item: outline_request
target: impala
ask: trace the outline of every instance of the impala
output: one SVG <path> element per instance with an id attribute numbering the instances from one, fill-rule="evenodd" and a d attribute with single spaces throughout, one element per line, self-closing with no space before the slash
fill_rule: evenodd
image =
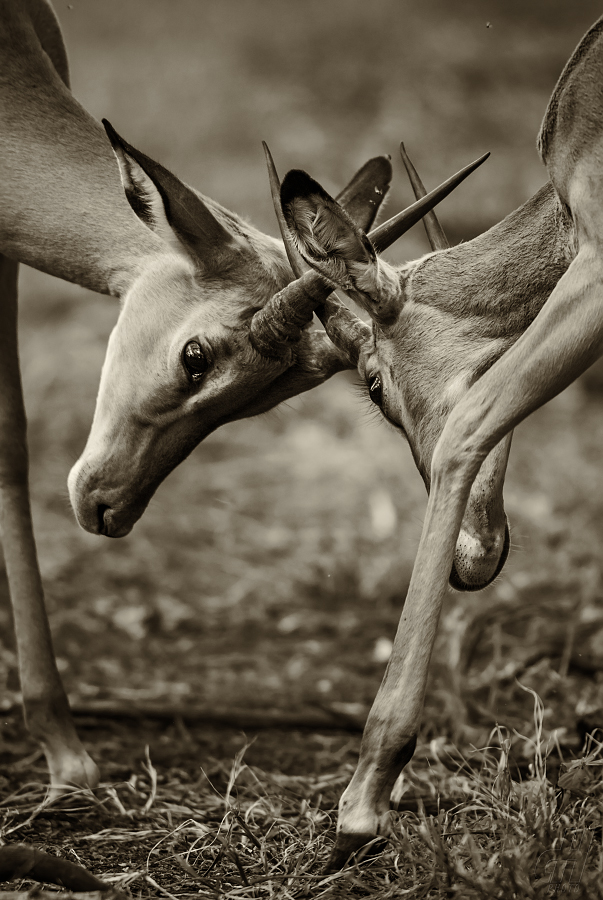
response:
<path id="1" fill-rule="evenodd" d="M 295 311 L 300 287 L 283 296 L 282 290 L 293 277 L 281 244 L 180 182 L 178 178 L 122 140 L 107 122 L 105 131 L 78 103 L 69 91 L 67 59 L 58 22 L 47 0 L 0 0 L 0 102 L 3 107 L 0 134 L 0 378 L 0 527 L 14 616 L 24 710 L 28 727 L 45 750 L 53 795 L 70 785 L 95 786 L 99 771 L 77 737 L 55 662 L 36 555 L 29 502 L 26 426 L 18 359 L 16 314 L 18 261 L 122 300 L 122 310 L 107 355 L 119 378 L 112 381 L 105 367 L 93 435 L 108 418 L 131 417 L 132 429 L 104 434 L 99 446 L 118 467 L 107 483 L 95 463 L 99 452 L 96 443 L 70 480 L 73 497 L 88 496 L 78 509 L 83 526 L 114 537 L 126 532 L 158 483 L 206 434 L 229 420 L 257 414 L 349 367 L 349 360 L 321 333 L 308 332 L 312 310 Z M 384 157 L 369 161 L 339 198 L 363 227 L 369 228 L 389 185 L 392 165 Z M 384 246 L 419 218 L 462 179 L 462 174 L 382 228 Z M 330 293 L 312 273 L 303 283 L 319 300 Z M 121 455 L 129 439 L 135 441 L 135 453 Z M 128 492 L 119 490 L 129 477 L 135 481 Z"/>
<path id="2" fill-rule="evenodd" d="M 429 663 L 447 581 L 459 590 L 477 590 L 490 583 L 502 568 L 510 546 L 502 490 L 512 431 L 524 418 L 562 390 L 603 353 L 603 94 L 603 22 L 601 18 L 582 40 L 560 77 L 545 115 L 537 145 L 551 180 L 531 200 L 496 226 L 470 242 L 450 249 L 433 213 L 428 226 L 433 253 L 396 269 L 379 259 L 374 245 L 317 183 L 302 171 L 291 171 L 282 184 L 277 212 L 292 260 L 297 252 L 332 284 L 341 287 L 370 314 L 372 328 L 357 320 L 333 327 L 328 312 L 322 316 L 328 334 L 348 355 L 352 345 L 371 400 L 408 442 L 430 494 L 423 531 L 390 662 L 366 724 L 357 770 L 341 799 L 337 841 L 329 865 L 335 869 L 366 844 L 388 834 L 390 793 L 396 778 L 415 750 Z M 418 196 L 423 192 L 420 180 L 405 157 Z"/>

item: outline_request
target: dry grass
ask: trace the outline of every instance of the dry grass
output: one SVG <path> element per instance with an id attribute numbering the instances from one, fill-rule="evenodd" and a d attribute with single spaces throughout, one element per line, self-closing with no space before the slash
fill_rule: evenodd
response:
<path id="1" fill-rule="evenodd" d="M 140 896 L 241 898 L 402 897 L 538 898 L 567 893 L 580 898 L 603 897 L 601 837 L 601 744 L 590 740 L 587 754 L 563 767 L 554 787 L 549 777 L 548 762 L 553 757 L 555 772 L 559 763 L 559 742 L 545 736 L 542 701 L 531 691 L 534 711 L 531 736 L 511 735 L 495 728 L 487 745 L 462 754 L 442 740 L 422 745 L 396 792 L 397 807 L 414 811 L 392 812 L 392 834 L 385 848 L 331 877 L 321 874 L 332 845 L 336 798 L 351 773 L 349 763 L 333 766 L 333 739 L 325 741 L 315 760 L 328 768 L 314 775 L 286 775 L 246 763 L 246 743 L 231 762 L 212 758 L 195 779 L 177 767 L 157 769 L 148 751 L 127 781 L 102 785 L 95 795 L 76 796 L 63 806 L 45 807 L 42 787 L 26 786 L 2 802 L 2 838 L 8 841 L 25 841 L 44 834 L 44 848 L 86 866 L 116 888 Z M 512 759 L 519 755 L 526 764 L 523 778 Z M 26 881 L 14 886 L 26 890 Z"/>
<path id="2" fill-rule="evenodd" d="M 338 797 L 353 772 L 360 739 L 342 733 L 320 734 L 267 730 L 246 738 L 241 732 L 175 721 L 167 725 L 145 721 L 104 725 L 87 718 L 79 725 L 108 779 L 94 795 L 83 794 L 64 804 L 44 805 L 44 784 L 23 782 L 24 777 L 44 780 L 43 762 L 15 723 L 5 732 L 0 837 L 5 842 L 23 841 L 82 864 L 120 890 L 142 897 L 403 897 L 538 898 L 565 894 L 585 898 L 603 897 L 601 744 L 596 739 L 603 717 L 601 709 L 577 725 L 595 732 L 583 745 L 576 732 L 577 700 L 593 697 L 593 675 L 571 661 L 582 657 L 597 628 L 591 624 L 588 636 L 579 627 L 571 637 L 560 627 L 562 608 L 553 602 L 548 609 L 549 629 L 542 635 L 544 612 L 536 605 L 519 617 L 516 603 L 492 603 L 471 619 L 458 646 L 460 679 L 444 682 L 438 665 L 426 725 L 433 738 L 422 742 L 392 795 L 392 835 L 376 856 L 352 863 L 340 875 L 322 875 L 333 841 Z M 512 632 L 524 634 L 512 654 L 513 667 L 500 664 Z M 487 726 L 504 709 L 507 726 Z M 449 723 L 454 717 L 459 743 L 451 742 Z M 532 685 L 538 684 L 547 704 L 536 693 Z M 27 881 L 14 886 L 26 891 Z"/>
<path id="3" fill-rule="evenodd" d="M 574 386 L 517 430 L 507 479 L 506 503 L 513 527 L 513 551 L 502 577 L 481 596 L 449 596 L 435 653 L 419 750 L 403 781 L 391 842 L 383 853 L 327 880 L 320 876 L 332 842 L 335 805 L 357 759 L 358 739 L 345 734 L 261 733 L 240 757 L 246 739 L 237 732 L 183 725 L 77 723 L 103 769 L 106 786 L 76 807 L 42 808 L 44 764 L 11 715 L 0 720 L 3 839 L 22 840 L 75 859 L 139 896 L 544 897 L 556 893 L 600 897 L 599 744 L 582 750 L 584 731 L 603 724 L 603 587 L 599 560 L 603 537 L 603 410 L 595 377 Z M 30 426 L 35 527 L 61 672 L 74 702 L 259 706 L 301 713 L 326 707 L 364 716 L 377 689 L 408 584 L 424 511 L 424 490 L 405 445 L 369 414 L 344 377 L 260 420 L 236 423 L 212 436 L 167 481 L 132 535 L 121 543 L 97 539 L 78 530 L 67 502 L 64 479 L 86 440 L 106 339 L 118 312 L 111 302 L 27 272 L 23 285 L 21 354 Z M 133 142 L 211 195 L 274 231 L 259 142 L 267 138 L 282 169 L 300 164 L 335 190 L 370 154 L 391 152 L 404 138 L 429 186 L 487 148 L 494 159 L 442 212 L 455 238 L 470 236 L 524 201 L 544 178 L 532 146 L 548 95 L 576 40 L 598 13 L 595 3 L 493 1 L 486 14 L 481 3 L 319 2 L 236 2 L 226 18 L 223 2 L 162 1 L 88 3 L 56 4 L 67 31 L 76 93 L 97 116 L 106 115 Z M 5 709 L 19 697 L 5 583 L 0 581 L 0 686 Z M 395 252 L 397 259 L 425 252 L 422 234 L 415 230 Z M 391 209 L 410 199 L 399 168 Z"/>

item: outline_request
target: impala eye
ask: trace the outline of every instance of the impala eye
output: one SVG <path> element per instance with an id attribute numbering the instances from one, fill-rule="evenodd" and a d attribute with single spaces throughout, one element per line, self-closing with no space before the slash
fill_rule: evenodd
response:
<path id="1" fill-rule="evenodd" d="M 380 376 L 376 375 L 369 383 L 369 394 L 371 401 L 380 407 L 382 403 L 382 382 Z"/>
<path id="2" fill-rule="evenodd" d="M 197 381 L 201 379 L 209 367 L 209 362 L 198 341 L 190 341 L 185 345 L 182 357 L 183 365 L 193 381 Z"/>

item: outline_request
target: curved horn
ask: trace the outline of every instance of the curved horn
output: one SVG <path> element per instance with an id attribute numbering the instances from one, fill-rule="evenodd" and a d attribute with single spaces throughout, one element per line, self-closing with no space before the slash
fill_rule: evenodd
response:
<path id="1" fill-rule="evenodd" d="M 323 310 L 322 305 L 333 291 L 333 285 L 312 271 L 302 272 L 302 259 L 293 242 L 285 222 L 280 201 L 280 183 L 269 148 L 263 142 L 275 212 L 290 264 L 297 279 L 273 296 L 264 307 L 253 316 L 250 326 L 250 338 L 255 349 L 266 357 L 281 358 L 300 337 L 303 329 L 311 320 L 315 309 L 321 321 L 330 323 L 325 329 L 355 365 L 360 348 L 359 341 L 371 335 L 369 326 L 351 312 L 344 303 L 335 297 L 330 298 L 329 310 Z M 387 192 L 391 178 L 391 164 L 389 158 L 378 157 L 365 164 L 339 196 L 339 200 L 350 208 L 355 218 L 370 227 L 381 202 Z"/>
<path id="2" fill-rule="evenodd" d="M 255 349 L 264 357 L 279 358 L 289 351 L 292 343 L 300 339 L 302 329 L 312 320 L 314 309 L 325 300 L 331 290 L 321 278 L 310 271 L 302 272 L 303 261 L 292 240 L 286 225 L 280 202 L 280 182 L 268 145 L 262 141 L 267 163 L 271 193 L 276 216 L 288 259 L 296 279 L 272 297 L 263 308 L 254 314 L 250 324 L 250 339 Z"/>
<path id="3" fill-rule="evenodd" d="M 437 250 L 448 249 L 450 245 L 435 212 L 432 210 L 423 217 L 423 224 L 432 250 Z M 415 168 L 407 154 L 405 148 L 404 143 L 400 143 L 400 153 L 417 201 L 425 196 L 427 192 Z"/>
<path id="4" fill-rule="evenodd" d="M 250 337 L 252 345 L 262 355 L 269 358 L 279 359 L 289 353 L 292 344 L 299 340 L 303 330 L 310 322 L 315 309 L 324 302 L 333 290 L 333 286 L 319 275 L 311 271 L 307 271 L 300 277 L 272 296 L 262 309 L 255 313 L 250 324 Z"/>
<path id="5" fill-rule="evenodd" d="M 488 152 L 464 168 L 416 202 L 372 231 L 369 236 L 376 250 L 382 252 L 431 210 L 448 195 L 470 174 L 481 165 L 491 154 Z"/>
<path id="6" fill-rule="evenodd" d="M 303 275 L 304 269 L 303 259 L 291 239 L 285 220 L 280 201 L 280 181 L 277 173 L 272 155 L 265 141 L 261 141 L 264 150 L 267 164 L 270 188 L 274 209 L 281 234 L 284 244 L 286 253 L 294 275 L 299 278 Z"/>
<path id="7" fill-rule="evenodd" d="M 335 346 L 346 355 L 352 367 L 357 368 L 361 350 L 372 337 L 372 330 L 370 326 L 351 311 L 346 304 L 341 301 L 337 295 L 333 293 L 316 309 L 316 313 L 322 324 L 326 333 Z"/>
<path id="8" fill-rule="evenodd" d="M 271 298 L 266 305 L 253 316 L 250 327 L 252 344 L 262 355 L 272 358 L 281 358 L 299 338 L 302 330 L 311 320 L 313 312 L 322 304 L 333 290 L 331 283 L 316 273 L 308 271 Z M 470 174 L 488 158 L 488 153 L 457 173 L 418 201 L 370 232 L 369 237 L 377 252 L 382 252 L 450 193 Z M 352 321 L 342 311 L 343 304 L 338 299 L 330 309 L 334 312 L 337 305 L 337 315 L 325 316 L 326 322 L 337 323 L 339 340 L 345 335 L 344 343 L 360 352 L 357 342 L 362 334 L 366 340 L 368 326 L 355 316 Z M 286 227 L 282 230 L 285 247 L 293 243 Z M 276 215 L 280 225 L 283 217 L 281 209 Z M 276 185 L 279 179 L 274 170 L 274 175 Z M 348 309 L 349 317 L 354 315 Z"/>

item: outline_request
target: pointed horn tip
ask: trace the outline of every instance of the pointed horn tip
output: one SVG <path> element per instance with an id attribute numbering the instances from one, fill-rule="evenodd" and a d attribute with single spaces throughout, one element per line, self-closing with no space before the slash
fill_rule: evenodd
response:
<path id="1" fill-rule="evenodd" d="M 466 167 L 466 170 L 472 170 L 476 168 L 484 162 L 490 157 L 491 153 L 492 152 L 488 151 Z M 401 141 L 399 146 L 400 154 L 405 165 L 408 160 L 410 162 L 405 146 L 404 142 Z"/>
<path id="2" fill-rule="evenodd" d="M 487 160 L 490 156 L 490 150 L 468 165 L 457 173 L 457 177 L 459 177 L 459 181 L 464 180 L 467 176 L 471 174 Z"/>
<path id="3" fill-rule="evenodd" d="M 466 167 L 469 172 L 477 168 L 481 165 L 490 157 L 491 153 L 492 152 L 488 151 L 480 157 L 476 159 L 473 163 L 471 163 Z"/>
<path id="4" fill-rule="evenodd" d="M 280 181 L 277 174 L 273 157 L 269 148 L 266 142 L 262 140 L 262 144 L 269 175 L 269 179 L 271 184 L 271 188 L 274 197 L 274 191 L 280 189 Z"/>
<path id="5" fill-rule="evenodd" d="M 477 159 L 460 170 L 448 180 L 448 182 L 443 183 L 449 185 L 449 189 L 446 193 L 445 196 L 463 181 L 488 159 L 490 155 L 490 151 L 489 151 Z M 438 192 L 443 185 L 441 185 L 440 188 L 436 188 L 431 194 Z"/>
<path id="6" fill-rule="evenodd" d="M 262 145 L 264 150 L 271 188 L 274 197 L 274 191 L 280 189 L 280 184 L 271 152 L 266 142 L 262 140 Z"/>
<path id="7" fill-rule="evenodd" d="M 400 155 L 407 172 L 409 171 L 409 167 L 412 167 L 412 164 L 408 155 L 406 151 L 405 146 L 401 141 L 399 149 Z"/>
<path id="8" fill-rule="evenodd" d="M 400 237 L 429 212 L 455 189 L 478 167 L 489 157 L 490 151 L 465 167 L 429 193 L 423 196 L 412 205 L 372 231 L 369 235 L 378 252 L 382 252 Z"/>

